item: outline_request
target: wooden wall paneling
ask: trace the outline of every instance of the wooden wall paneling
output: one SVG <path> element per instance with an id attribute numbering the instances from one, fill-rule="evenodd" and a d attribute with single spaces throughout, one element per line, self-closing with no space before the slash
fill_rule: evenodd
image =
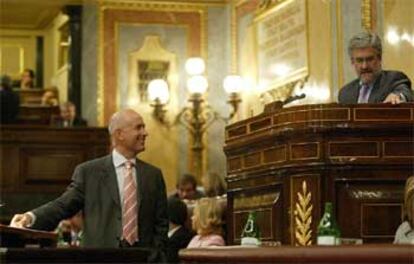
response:
<path id="1" fill-rule="evenodd" d="M 235 244 L 240 244 L 241 238 L 241 234 L 247 220 L 248 215 L 250 211 L 256 211 L 257 215 L 257 221 L 261 234 L 262 241 L 281 241 L 283 234 L 283 216 L 281 212 L 283 201 L 283 197 L 282 184 L 272 184 L 265 187 L 255 188 L 252 189 L 247 192 L 240 193 L 236 192 L 232 194 L 232 208 L 233 212 L 232 217 L 232 227 L 227 231 L 231 233 L 229 237 L 231 237 Z"/>
<path id="2" fill-rule="evenodd" d="M 6 204 L 0 210 L 0 221 L 7 224 L 13 214 L 31 209 L 55 198 L 63 192 L 70 181 L 76 166 L 87 160 L 103 156 L 109 153 L 109 136 L 106 128 L 57 128 L 42 126 L 9 125 L 1 127 L 0 140 L 1 185 L 0 183 L 1 202 Z"/>

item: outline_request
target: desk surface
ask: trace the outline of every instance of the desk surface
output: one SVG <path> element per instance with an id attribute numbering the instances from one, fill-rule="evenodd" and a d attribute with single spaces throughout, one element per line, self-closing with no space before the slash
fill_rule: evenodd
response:
<path id="1" fill-rule="evenodd" d="M 1 263 L 81 263 L 145 263 L 149 254 L 149 250 L 145 249 L 133 248 L 120 249 L 110 248 L 107 249 L 103 248 L 44 248 L 0 248 L 0 259 Z"/>
<path id="2" fill-rule="evenodd" d="M 187 249 L 179 251 L 180 260 L 185 263 L 286 263 L 414 263 L 414 245 L 373 244 L 368 245 L 320 246 L 296 247 L 290 246 L 268 247 L 247 247 L 235 246 L 211 248 Z"/>

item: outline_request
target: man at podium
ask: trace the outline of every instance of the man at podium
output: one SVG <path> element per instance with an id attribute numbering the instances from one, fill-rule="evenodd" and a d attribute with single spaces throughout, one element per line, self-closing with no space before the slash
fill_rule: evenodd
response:
<path id="1" fill-rule="evenodd" d="M 10 226 L 19 227 L 27 227 L 43 230 L 53 230 L 61 220 L 69 218 L 82 209 L 84 215 L 83 246 L 90 247 L 105 247 L 109 248 L 124 247 L 143 247 L 156 249 L 154 255 L 164 251 L 167 241 L 168 224 L 166 190 L 161 170 L 137 158 L 137 154 L 145 150 L 145 140 L 148 135 L 141 115 L 130 109 L 119 111 L 112 116 L 109 126 L 113 149 L 112 154 L 80 164 L 75 170 L 72 178 L 72 182 L 64 193 L 57 199 L 26 213 L 14 215 Z"/>
<path id="2" fill-rule="evenodd" d="M 380 38 L 375 33 L 363 32 L 354 36 L 349 42 L 348 51 L 352 64 L 358 76 L 358 78 L 345 85 L 339 92 L 338 100 L 340 104 L 373 103 L 386 103 L 397 104 L 403 102 L 409 102 L 413 101 L 413 92 L 411 89 L 411 82 L 407 76 L 403 73 L 398 71 L 390 71 L 382 70 L 381 60 L 382 58 L 382 46 Z"/>

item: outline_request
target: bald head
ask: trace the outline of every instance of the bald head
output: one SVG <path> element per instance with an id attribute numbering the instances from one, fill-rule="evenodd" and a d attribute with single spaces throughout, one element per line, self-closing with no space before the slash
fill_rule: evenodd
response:
<path id="1" fill-rule="evenodd" d="M 133 117 L 140 116 L 138 113 L 131 109 L 123 109 L 113 114 L 111 118 L 109 123 L 108 128 L 110 135 L 114 135 L 115 130 L 120 129 L 126 126 L 127 125 L 129 120 Z"/>
<path id="2" fill-rule="evenodd" d="M 145 140 L 148 134 L 145 129 L 145 125 L 143 120 L 140 114 L 135 111 L 131 109 L 125 109 L 116 113 L 111 117 L 108 128 L 110 134 L 112 139 L 112 144 L 115 149 L 126 157 L 133 157 L 137 154 L 145 149 Z"/>

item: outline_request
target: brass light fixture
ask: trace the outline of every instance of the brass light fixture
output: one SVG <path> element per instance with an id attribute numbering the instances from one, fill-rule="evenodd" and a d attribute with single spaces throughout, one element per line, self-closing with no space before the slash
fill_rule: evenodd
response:
<path id="1" fill-rule="evenodd" d="M 239 104 L 241 100 L 239 95 L 242 89 L 242 79 L 240 76 L 232 75 L 226 77 L 223 83 L 223 87 L 229 95 L 228 103 L 233 107 L 229 117 L 223 117 L 210 106 L 205 103 L 203 96 L 207 90 L 208 86 L 207 78 L 203 74 L 205 70 L 204 59 L 197 57 L 187 59 L 185 67 L 189 77 L 187 81 L 187 88 L 190 94 L 188 101 L 190 105 L 183 108 L 176 116 L 174 123 L 171 124 L 165 119 L 166 107 L 169 97 L 168 85 L 165 80 L 158 79 L 150 81 L 148 89 L 154 116 L 161 124 L 169 126 L 179 124 L 184 126 L 192 136 L 192 149 L 194 156 L 194 160 L 193 169 L 197 176 L 201 177 L 202 169 L 202 165 L 203 137 L 205 132 L 214 121 L 219 119 L 227 121 L 233 118 L 237 112 Z"/>

